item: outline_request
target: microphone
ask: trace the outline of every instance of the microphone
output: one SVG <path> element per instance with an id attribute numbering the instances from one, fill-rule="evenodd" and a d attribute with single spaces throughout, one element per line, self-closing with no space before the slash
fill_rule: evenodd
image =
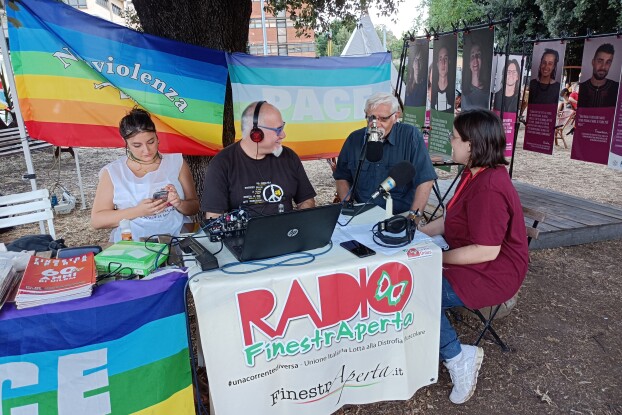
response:
<path id="1" fill-rule="evenodd" d="M 368 130 L 367 144 L 366 153 L 366 159 L 370 162 L 377 162 L 381 160 L 383 156 L 383 141 L 382 143 L 383 132 L 377 128 L 377 122 L 376 117 L 374 115 L 370 116 L 372 126 Z"/>
<path id="2" fill-rule="evenodd" d="M 416 171 L 414 166 L 409 161 L 401 161 L 391 168 L 389 175 L 380 185 L 378 191 L 372 194 L 371 198 L 374 199 L 382 194 L 388 193 L 391 190 L 397 186 L 401 186 L 405 185 L 415 177 Z"/>

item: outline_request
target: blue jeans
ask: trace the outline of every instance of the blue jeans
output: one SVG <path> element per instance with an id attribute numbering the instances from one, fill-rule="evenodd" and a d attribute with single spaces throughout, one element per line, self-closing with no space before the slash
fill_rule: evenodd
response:
<path id="1" fill-rule="evenodd" d="M 462 301 L 456 294 L 448 281 L 443 276 L 442 281 L 442 293 L 441 310 L 440 333 L 440 359 L 445 361 L 458 355 L 461 351 L 461 346 L 454 329 L 445 315 L 445 310 L 448 308 L 464 305 Z"/>

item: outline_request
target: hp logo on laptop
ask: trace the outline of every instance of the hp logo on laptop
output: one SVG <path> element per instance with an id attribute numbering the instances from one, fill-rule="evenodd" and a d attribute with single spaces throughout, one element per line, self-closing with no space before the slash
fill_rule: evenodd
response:
<path id="1" fill-rule="evenodd" d="M 291 238 L 297 236 L 298 232 L 299 233 L 298 229 L 294 228 L 295 229 L 292 229 L 287 232 L 287 236 Z"/>

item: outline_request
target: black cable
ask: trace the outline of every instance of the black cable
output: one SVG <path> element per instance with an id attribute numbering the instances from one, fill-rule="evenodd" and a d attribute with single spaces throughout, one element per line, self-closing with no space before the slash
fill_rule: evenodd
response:
<path id="1" fill-rule="evenodd" d="M 328 248 L 321 252 L 314 254 L 307 251 L 300 252 L 281 255 L 264 260 L 260 260 L 241 262 L 233 262 L 223 265 L 218 269 L 203 271 L 193 275 L 193 277 L 206 273 L 220 270 L 224 273 L 232 275 L 240 275 L 253 273 L 280 266 L 285 267 L 289 267 L 305 265 L 313 262 L 319 256 L 326 254 L 332 249 L 333 246 L 332 241 L 327 244 Z M 253 270 L 237 271 L 230 271 L 227 269 L 242 265 L 259 267 Z M 263 261 L 269 260 L 271 261 L 279 258 L 283 258 L 281 261 L 273 263 L 267 263 Z M 290 262 L 303 259 L 305 261 L 292 263 Z"/>
<path id="2" fill-rule="evenodd" d="M 403 247 L 409 245 L 413 241 L 414 231 L 412 235 L 409 234 L 409 230 L 407 228 L 406 231 L 407 235 L 405 236 L 407 239 L 406 241 L 398 244 L 392 245 L 378 241 L 378 239 L 382 240 L 383 235 L 379 229 L 379 223 L 376 223 L 372 228 L 373 240 L 377 245 L 388 248 L 398 248 Z M 396 238 L 398 237 L 393 237 Z"/>
<path id="3" fill-rule="evenodd" d="M 348 225 L 355 217 L 359 215 L 366 206 L 374 199 L 370 197 L 366 202 L 361 205 L 358 209 L 350 218 L 345 224 L 342 224 L 337 221 L 337 224 L 340 226 L 344 227 Z"/>
<path id="4" fill-rule="evenodd" d="M 108 270 L 107 274 L 101 275 L 96 277 L 96 283 L 98 283 L 105 279 L 113 277 L 117 280 L 128 280 L 134 277 L 133 270 L 131 267 L 123 266 L 123 264 L 116 262 L 110 262 L 108 265 Z M 119 266 L 114 270 L 111 270 L 111 265 L 115 264 Z M 121 273 L 126 270 L 130 271 L 126 277 Z M 118 278 L 120 274 L 121 278 Z"/>
<path id="5" fill-rule="evenodd" d="M 159 266 L 158 262 L 165 249 L 168 248 L 168 256 L 171 253 L 173 244 L 179 244 L 179 238 L 168 234 L 155 234 L 146 238 L 144 242 L 145 249 L 151 252 L 155 252 L 157 254 L 155 258 L 154 265 L 154 270 L 158 268 Z M 166 236 L 171 238 L 170 242 L 164 244 L 164 246 L 158 250 L 153 249 L 147 245 L 150 243 L 162 243 L 160 242 L 149 242 L 154 238 L 158 238 L 161 236 Z"/>

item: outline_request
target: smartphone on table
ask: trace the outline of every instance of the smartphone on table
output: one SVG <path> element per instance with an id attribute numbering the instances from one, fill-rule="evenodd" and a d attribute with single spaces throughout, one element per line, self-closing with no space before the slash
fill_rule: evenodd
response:
<path id="1" fill-rule="evenodd" d="M 340 243 L 340 246 L 357 256 L 357 257 L 362 258 L 374 255 L 377 253 L 370 248 L 355 240 L 350 240 Z"/>

